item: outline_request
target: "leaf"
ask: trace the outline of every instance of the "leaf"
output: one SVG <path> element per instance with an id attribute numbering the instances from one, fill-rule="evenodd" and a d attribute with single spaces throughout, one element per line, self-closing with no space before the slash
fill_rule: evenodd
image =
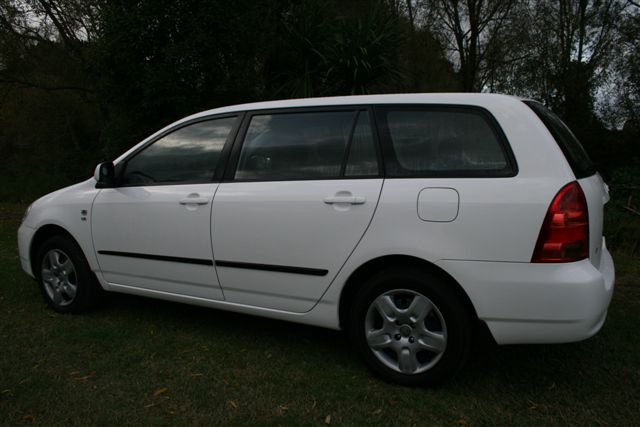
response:
<path id="1" fill-rule="evenodd" d="M 94 376 L 95 376 L 96 372 L 94 370 L 87 375 L 73 378 L 80 381 L 83 381 L 88 379 Z"/>
<path id="2" fill-rule="evenodd" d="M 327 415 L 325 418 L 324 423 L 328 425 L 331 424 L 331 415 Z"/>
<path id="3" fill-rule="evenodd" d="M 377 409 L 371 413 L 373 414 L 371 415 L 378 415 L 382 413 L 382 409 L 379 408 Z"/>
<path id="4" fill-rule="evenodd" d="M 469 425 L 468 421 L 463 418 L 461 418 L 454 421 L 454 424 L 462 426 L 465 426 Z"/>
<path id="5" fill-rule="evenodd" d="M 154 391 L 153 395 L 156 396 L 158 396 L 167 392 L 168 390 L 168 388 L 166 387 L 161 387 Z"/>
<path id="6" fill-rule="evenodd" d="M 238 408 L 238 406 L 237 402 L 233 400 L 231 400 L 227 401 L 227 402 L 231 408 L 236 409 Z"/>

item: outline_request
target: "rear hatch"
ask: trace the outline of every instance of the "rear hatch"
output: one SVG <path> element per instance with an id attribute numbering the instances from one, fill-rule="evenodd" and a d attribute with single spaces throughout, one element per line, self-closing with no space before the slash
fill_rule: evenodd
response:
<path id="1" fill-rule="evenodd" d="M 609 199 L 608 187 L 596 169 L 594 164 L 576 137 L 566 125 L 553 113 L 541 104 L 537 102 L 528 100 L 523 102 L 532 109 L 545 125 L 554 138 L 563 153 L 584 193 L 587 203 L 589 218 L 589 258 L 593 265 L 599 270 L 604 242 L 602 235 L 603 229 L 603 206 Z"/>

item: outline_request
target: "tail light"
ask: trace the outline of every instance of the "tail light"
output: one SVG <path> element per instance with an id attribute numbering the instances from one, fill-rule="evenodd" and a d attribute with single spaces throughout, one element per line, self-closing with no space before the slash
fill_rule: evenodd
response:
<path id="1" fill-rule="evenodd" d="M 587 258 L 589 254 L 589 228 L 587 204 L 584 193 L 578 182 L 574 181 L 563 187 L 555 196 L 546 214 L 532 258 L 532 262 L 541 263 L 571 262 Z"/>

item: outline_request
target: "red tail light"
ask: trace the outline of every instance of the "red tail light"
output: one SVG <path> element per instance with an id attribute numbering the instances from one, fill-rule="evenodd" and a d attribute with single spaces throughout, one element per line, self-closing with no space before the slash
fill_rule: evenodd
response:
<path id="1" fill-rule="evenodd" d="M 574 181 L 563 187 L 554 198 L 549 208 L 541 229 L 531 262 L 541 263 L 577 261 L 589 257 L 589 228 L 587 204 L 584 193 L 578 182 Z"/>

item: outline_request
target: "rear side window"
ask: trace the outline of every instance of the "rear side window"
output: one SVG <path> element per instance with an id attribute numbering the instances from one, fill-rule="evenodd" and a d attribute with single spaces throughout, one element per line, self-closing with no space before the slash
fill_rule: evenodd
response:
<path id="1" fill-rule="evenodd" d="M 462 107 L 411 107 L 400 108 L 390 107 L 378 109 L 384 140 L 385 164 L 387 177 L 439 177 L 510 176 L 515 175 L 515 165 L 508 153 L 504 137 L 486 113 L 478 109 Z"/>
<path id="2" fill-rule="evenodd" d="M 378 174 L 377 158 L 368 113 L 364 111 L 327 111 L 315 112 L 260 114 L 252 115 L 242 146 L 234 179 L 239 180 L 282 180 L 335 179 L 345 176 L 354 177 L 364 177 Z"/>
<path id="3" fill-rule="evenodd" d="M 564 154 L 577 179 L 579 179 L 593 175 L 596 171 L 595 166 L 589 157 L 587 153 L 577 138 L 560 118 L 540 103 L 532 101 L 524 101 L 524 103 L 530 107 L 542 121 L 552 135 Z"/>

